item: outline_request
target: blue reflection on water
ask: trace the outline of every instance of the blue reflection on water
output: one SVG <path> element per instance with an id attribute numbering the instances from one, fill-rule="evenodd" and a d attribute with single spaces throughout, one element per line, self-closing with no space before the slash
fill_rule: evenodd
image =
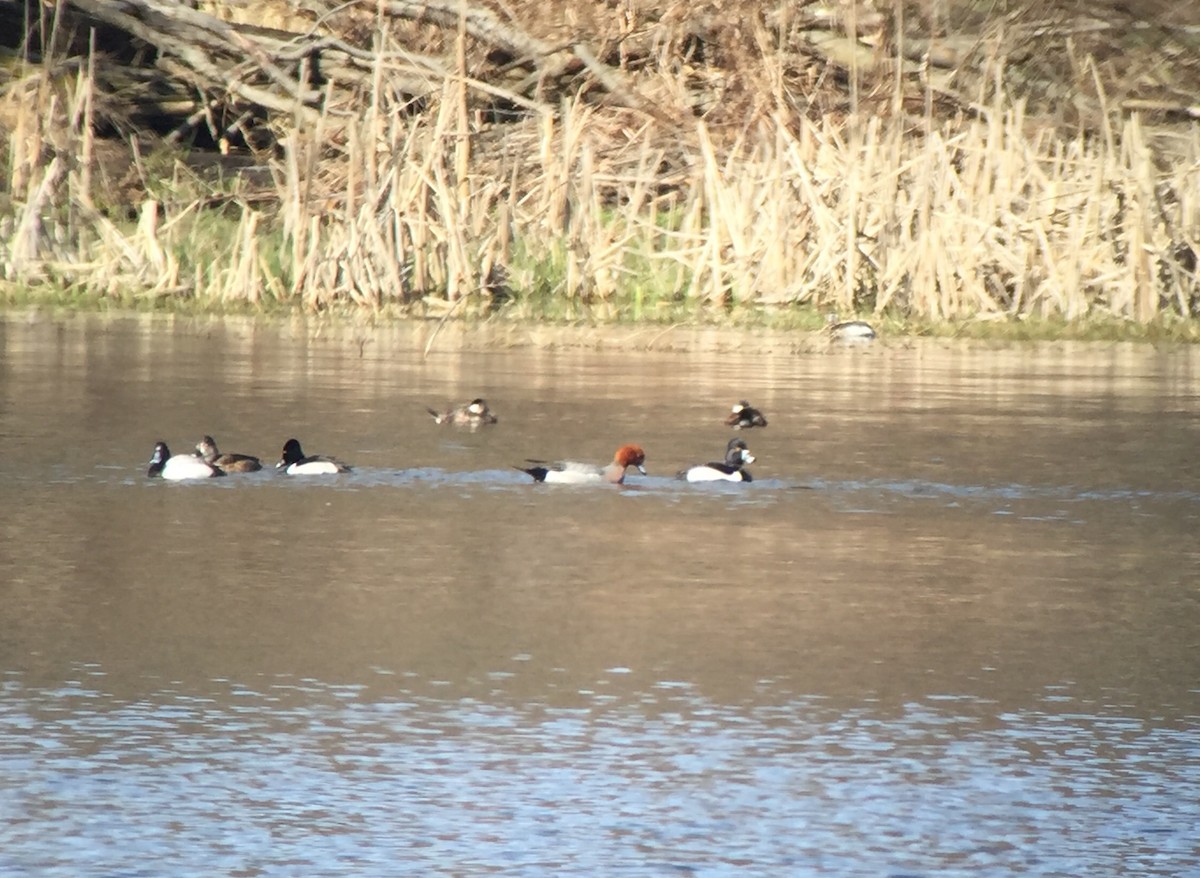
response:
<path id="1" fill-rule="evenodd" d="M 0 873 L 7 876 L 213 874 L 266 875 L 659 875 L 1181 875 L 1200 874 L 1200 749 L 1192 720 L 1168 728 L 1118 714 L 1074 712 L 1067 692 L 1047 693 L 1044 710 L 1006 713 L 971 698 L 945 697 L 886 711 L 866 705 L 843 712 L 817 697 L 779 704 L 725 705 L 703 699 L 684 682 L 666 680 L 651 692 L 572 707 L 431 697 L 402 689 L 385 699 L 358 686 L 329 686 L 313 680 L 282 680 L 258 690 L 230 682 L 204 696 L 166 689 L 146 700 L 122 703 L 87 681 L 52 690 L 27 688 L 10 676 L 0 710 Z"/>

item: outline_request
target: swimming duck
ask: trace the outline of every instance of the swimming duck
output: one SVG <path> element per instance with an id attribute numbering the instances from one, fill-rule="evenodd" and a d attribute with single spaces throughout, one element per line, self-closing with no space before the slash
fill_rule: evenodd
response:
<path id="1" fill-rule="evenodd" d="M 742 400 L 733 406 L 730 413 L 725 420 L 725 424 L 736 429 L 740 429 L 756 427 L 764 427 L 768 424 L 767 420 L 760 411 L 752 407 L 748 401 Z"/>
<path id="2" fill-rule="evenodd" d="M 639 445 L 629 444 L 620 447 L 614 455 L 613 462 L 605 466 L 575 461 L 562 461 L 550 464 L 533 460 L 529 461 L 540 465 L 529 468 L 516 467 L 530 475 L 538 482 L 573 484 L 607 482 L 622 485 L 627 467 L 633 466 L 644 475 L 647 474 L 644 467 L 645 453 Z"/>
<path id="3" fill-rule="evenodd" d="M 226 473 L 235 472 L 248 472 L 257 471 L 262 468 L 260 460 L 256 457 L 248 455 L 232 453 L 220 453 L 214 439 L 206 434 L 195 446 L 196 453 L 202 460 Z"/>
<path id="4" fill-rule="evenodd" d="M 867 322 L 860 320 L 838 321 L 836 313 L 828 313 L 826 329 L 832 339 L 843 342 L 868 342 L 874 340 L 877 336 L 875 329 Z"/>
<path id="5" fill-rule="evenodd" d="M 223 476 L 222 471 L 196 456 L 187 454 L 172 455 L 165 442 L 160 441 L 156 443 L 147 473 L 147 477 L 160 477 L 167 480 L 182 480 Z"/>
<path id="6" fill-rule="evenodd" d="M 719 481 L 748 482 L 752 481 L 751 474 L 743 468 L 755 461 L 755 457 L 751 454 L 745 442 L 738 438 L 732 438 L 727 445 L 724 461 L 692 466 L 678 473 L 677 478 L 691 482 Z"/>
<path id="7" fill-rule="evenodd" d="M 438 424 L 452 424 L 458 426 L 466 426 L 474 428 L 483 425 L 496 423 L 498 419 L 490 410 L 486 401 L 481 398 L 476 398 L 471 401 L 441 412 L 427 407 L 426 410 Z"/>
<path id="8" fill-rule="evenodd" d="M 305 456 L 298 439 L 292 438 L 285 443 L 282 452 L 282 457 L 276 465 L 277 470 L 282 468 L 285 473 L 291 475 L 304 475 L 333 474 L 351 472 L 351 467 L 331 457 L 320 455 Z"/>

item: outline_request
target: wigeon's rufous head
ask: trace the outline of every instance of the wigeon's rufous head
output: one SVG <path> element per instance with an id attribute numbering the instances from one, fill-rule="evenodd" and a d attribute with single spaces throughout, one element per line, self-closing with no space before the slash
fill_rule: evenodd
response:
<path id="1" fill-rule="evenodd" d="M 614 456 L 614 463 L 623 468 L 625 467 L 634 466 L 644 475 L 645 473 L 644 465 L 645 457 L 645 451 L 638 445 L 630 444 L 622 446 L 618 449 Z"/>

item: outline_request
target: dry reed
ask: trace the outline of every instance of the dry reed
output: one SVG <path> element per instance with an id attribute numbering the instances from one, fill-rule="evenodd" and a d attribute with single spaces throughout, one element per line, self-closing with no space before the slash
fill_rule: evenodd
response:
<path id="1" fill-rule="evenodd" d="M 179 295 L 228 303 L 276 301 L 317 309 L 345 302 L 372 310 L 400 306 L 434 314 L 479 312 L 500 292 L 541 289 L 567 313 L 655 315 L 673 307 L 710 305 L 890 313 L 925 320 L 1103 316 L 1146 323 L 1166 315 L 1194 316 L 1200 300 L 1194 256 L 1200 248 L 1200 133 L 1167 156 L 1149 145 L 1136 112 L 1099 136 L 1083 131 L 1071 137 L 1030 123 L 1020 102 L 998 87 L 972 118 L 938 121 L 928 109 L 918 129 L 903 115 L 867 118 L 830 114 L 811 119 L 760 111 L 736 137 L 716 137 L 702 118 L 673 122 L 571 100 L 502 129 L 470 111 L 461 47 L 457 69 L 422 113 L 391 93 L 382 59 L 363 113 L 298 122 L 282 139 L 271 208 L 233 196 L 223 207 L 231 229 L 220 242 L 201 243 L 204 198 L 166 205 L 149 199 L 125 222 L 95 207 L 90 75 L 86 66 L 57 83 L 33 73 L 8 93 L 7 190 L 0 204 L 0 276 L 9 286 L 63 285 L 105 295 Z M 378 34 L 379 59 L 392 47 Z"/>

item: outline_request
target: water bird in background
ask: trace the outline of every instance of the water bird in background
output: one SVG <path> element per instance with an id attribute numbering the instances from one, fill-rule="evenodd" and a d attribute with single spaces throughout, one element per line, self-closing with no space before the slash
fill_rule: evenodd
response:
<path id="1" fill-rule="evenodd" d="M 344 473 L 352 471 L 349 466 L 331 457 L 320 455 L 305 456 L 298 439 L 290 438 L 283 447 L 282 456 L 276 465 L 276 469 L 282 468 L 285 473 L 291 475 L 311 475 Z"/>
<path id="2" fill-rule="evenodd" d="M 440 412 L 427 406 L 426 411 L 432 416 L 437 424 L 449 424 L 469 427 L 473 429 L 483 425 L 495 424 L 498 419 L 490 410 L 486 401 L 481 398 L 475 398 L 469 402 Z"/>
<path id="3" fill-rule="evenodd" d="M 768 424 L 767 420 L 760 411 L 752 407 L 748 401 L 742 400 L 733 406 L 730 413 L 725 419 L 724 423 L 736 429 L 746 429 L 754 427 L 764 427 Z"/>
<path id="4" fill-rule="evenodd" d="M 616 484 L 622 484 L 628 467 L 633 466 L 645 476 L 646 472 L 644 466 L 645 452 L 639 445 L 627 444 L 617 449 L 612 462 L 605 466 L 575 461 L 561 461 L 554 463 L 533 460 L 527 461 L 538 465 L 531 467 L 515 467 L 532 476 L 536 482 L 571 484 L 598 483 L 606 482 Z"/>
<path id="5" fill-rule="evenodd" d="M 755 458 L 750 452 L 746 443 L 741 438 L 733 438 L 727 444 L 724 462 L 711 462 L 706 464 L 693 466 L 679 472 L 676 478 L 692 482 L 722 481 L 741 482 L 752 482 L 752 476 L 744 467 L 754 462 Z"/>
<path id="6" fill-rule="evenodd" d="M 875 329 L 865 321 L 859 320 L 839 321 L 836 313 L 829 313 L 827 316 L 826 331 L 833 340 L 844 342 L 866 342 L 873 341 L 877 336 Z"/>
<path id="7" fill-rule="evenodd" d="M 167 480 L 182 480 L 223 476 L 224 472 L 194 455 L 186 454 L 172 455 L 165 442 L 159 441 L 155 446 L 147 473 L 148 477 L 160 477 Z"/>
<path id="8" fill-rule="evenodd" d="M 196 453 L 202 460 L 226 473 L 235 472 L 251 472 L 260 470 L 262 466 L 261 461 L 255 456 L 233 453 L 221 453 L 218 448 L 212 436 L 206 434 L 195 446 Z"/>

